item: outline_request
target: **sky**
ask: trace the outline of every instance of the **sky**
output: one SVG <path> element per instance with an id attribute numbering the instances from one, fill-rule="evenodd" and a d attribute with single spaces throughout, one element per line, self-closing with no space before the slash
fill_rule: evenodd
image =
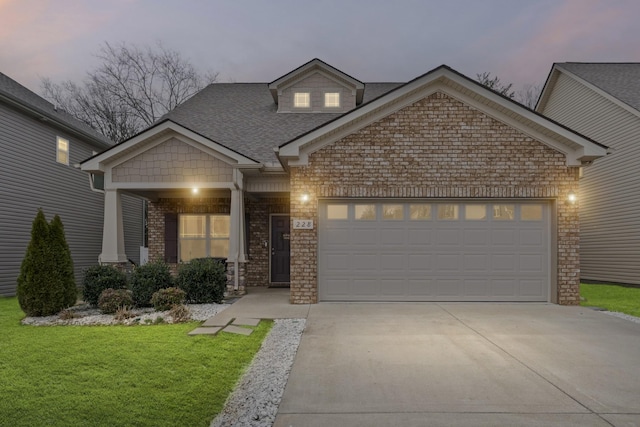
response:
<path id="1" fill-rule="evenodd" d="M 640 62 L 640 0 L 262 0 L 0 0 L 0 71 L 39 94 L 42 78 L 49 78 L 56 82 L 71 80 L 78 83 L 99 63 L 95 55 L 103 43 L 123 43 L 145 46 L 160 42 L 179 53 L 203 72 L 217 72 L 221 82 L 271 82 L 315 57 L 364 82 L 405 82 L 444 63 L 471 78 L 488 71 L 505 83 L 513 83 L 515 88 L 543 84 L 554 62 Z"/>

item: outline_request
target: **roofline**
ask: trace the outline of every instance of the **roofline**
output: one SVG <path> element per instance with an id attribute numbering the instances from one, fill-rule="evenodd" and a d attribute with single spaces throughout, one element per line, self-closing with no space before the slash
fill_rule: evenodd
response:
<path id="1" fill-rule="evenodd" d="M 346 73 L 318 58 L 313 58 L 313 59 L 305 63 L 291 71 L 288 72 L 274 80 L 268 83 L 269 86 L 288 76 L 296 73 L 305 67 L 309 66 L 311 63 L 318 62 L 327 67 L 338 72 L 343 75 L 354 81 L 363 85 L 364 83 L 361 81 Z"/>
<path id="2" fill-rule="evenodd" d="M 81 129 L 66 123 L 48 112 L 36 106 L 30 105 L 24 102 L 20 99 L 4 91 L 0 90 L 0 100 L 18 109 L 23 111 L 44 122 L 51 122 L 56 126 L 83 139 L 83 141 L 88 142 L 99 147 L 108 148 L 115 145 L 99 139 L 87 132 Z"/>

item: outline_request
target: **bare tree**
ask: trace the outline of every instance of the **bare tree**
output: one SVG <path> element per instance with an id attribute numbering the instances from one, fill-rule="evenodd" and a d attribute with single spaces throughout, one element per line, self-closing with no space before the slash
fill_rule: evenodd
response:
<path id="1" fill-rule="evenodd" d="M 87 76 L 81 85 L 68 80 L 57 84 L 46 78 L 42 80 L 43 96 L 114 141 L 120 142 L 136 134 L 185 101 L 208 84 L 217 80 L 217 73 L 200 74 L 191 63 L 186 60 L 177 52 L 157 43 L 155 47 L 140 47 L 123 43 L 114 45 L 104 42 L 97 56 L 102 62 L 96 69 L 87 72 Z"/>
<path id="2" fill-rule="evenodd" d="M 509 98 L 513 99 L 515 95 L 515 92 L 511 90 L 513 83 L 506 84 L 502 83 L 497 76 L 492 77 L 490 72 L 485 72 L 480 74 L 476 74 L 476 80 L 481 84 Z"/>
<path id="3" fill-rule="evenodd" d="M 543 88 L 539 85 L 525 84 L 522 89 L 518 91 L 515 95 L 515 100 L 526 106 L 531 109 L 534 109 L 540 96 L 542 89 Z"/>

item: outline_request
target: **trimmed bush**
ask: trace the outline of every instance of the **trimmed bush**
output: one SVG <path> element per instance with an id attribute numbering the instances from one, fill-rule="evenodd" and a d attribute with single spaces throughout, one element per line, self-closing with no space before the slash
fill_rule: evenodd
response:
<path id="1" fill-rule="evenodd" d="M 100 296 L 105 289 L 127 289 L 126 277 L 125 274 L 114 267 L 109 265 L 98 265 L 86 268 L 83 283 L 83 298 L 85 302 L 93 306 L 98 306 Z"/>
<path id="2" fill-rule="evenodd" d="M 101 312 L 105 314 L 114 314 L 121 309 L 128 309 L 133 306 L 133 301 L 132 292 L 127 289 L 118 289 L 108 288 L 103 291 L 99 297 L 98 306 Z"/>
<path id="3" fill-rule="evenodd" d="M 225 265 L 220 261 L 210 258 L 192 259 L 189 263 L 181 265 L 179 269 L 176 281 L 176 285 L 186 292 L 186 300 L 190 303 L 221 303 L 223 299 L 226 286 L 226 280 Z"/>
<path id="4" fill-rule="evenodd" d="M 177 305 L 181 305 L 184 303 L 186 294 L 184 290 L 174 287 L 162 289 L 153 294 L 151 301 L 156 311 L 163 311 L 170 310 L 173 306 Z"/>
<path id="5" fill-rule="evenodd" d="M 162 289 L 168 288 L 172 286 L 172 279 L 168 265 L 162 261 L 158 260 L 138 267 L 134 270 L 131 276 L 131 289 L 133 293 L 134 304 L 139 307 L 148 307 L 152 306 L 151 300 L 154 293 Z"/>
<path id="6" fill-rule="evenodd" d="M 40 208 L 32 224 L 31 239 L 21 265 L 20 273 L 17 279 L 17 295 L 21 309 L 29 316 L 46 316 L 55 314 L 66 308 L 75 304 L 77 291 L 73 274 L 73 265 L 69 249 L 64 234 L 64 229 L 60 219 L 57 215 L 49 225 L 43 212 Z"/>

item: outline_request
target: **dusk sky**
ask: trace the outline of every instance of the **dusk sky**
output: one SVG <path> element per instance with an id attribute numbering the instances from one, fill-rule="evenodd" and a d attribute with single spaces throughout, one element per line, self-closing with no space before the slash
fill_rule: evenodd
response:
<path id="1" fill-rule="evenodd" d="M 640 1 L 634 0 L 305 0 L 0 0 L 0 71 L 40 94 L 41 77 L 50 77 L 56 82 L 67 80 L 81 81 L 85 73 L 97 65 L 95 54 L 103 42 L 129 42 L 144 46 L 160 41 L 169 48 L 177 50 L 200 70 L 219 72 L 219 82 L 269 82 L 316 57 L 364 82 L 407 81 L 444 63 L 469 77 L 487 71 L 518 89 L 527 84 L 542 84 L 554 62 L 640 62 Z"/>

